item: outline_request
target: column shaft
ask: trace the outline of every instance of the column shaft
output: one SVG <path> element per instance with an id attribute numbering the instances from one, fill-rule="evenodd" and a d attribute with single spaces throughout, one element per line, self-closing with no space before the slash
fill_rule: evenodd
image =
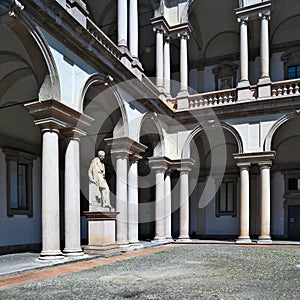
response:
<path id="1" fill-rule="evenodd" d="M 129 21 L 130 25 L 130 51 L 132 55 L 133 56 L 131 57 L 138 58 L 138 5 L 137 0 L 130 0 L 130 16 Z"/>
<path id="2" fill-rule="evenodd" d="M 128 46 L 127 41 L 128 29 L 128 19 L 127 4 L 127 0 L 118 0 L 118 46 L 122 46 L 126 47 Z"/>
<path id="3" fill-rule="evenodd" d="M 171 239 L 172 238 L 171 225 L 172 204 L 171 201 L 171 175 L 169 171 L 166 172 L 165 181 L 165 225 L 164 223 L 165 229 L 165 236 L 167 239 Z"/>
<path id="4" fill-rule="evenodd" d="M 42 250 L 40 258 L 43 259 L 50 259 L 57 258 L 62 255 L 60 248 L 60 233 L 59 218 L 60 214 L 59 209 L 59 156 L 58 135 L 58 131 L 54 130 L 45 130 L 43 133 L 42 160 Z"/>
<path id="5" fill-rule="evenodd" d="M 269 22 L 269 16 L 264 14 L 263 14 L 261 18 L 261 28 L 260 47 L 260 52 L 261 72 L 260 77 L 263 78 L 269 78 L 269 28 L 268 30 Z"/>
<path id="6" fill-rule="evenodd" d="M 250 200 L 249 193 L 250 195 L 249 180 L 249 168 L 250 164 L 241 164 L 240 166 L 239 164 L 240 170 L 240 235 L 238 238 L 237 242 L 243 242 L 247 243 L 251 242 L 249 234 L 250 210 L 250 203 L 249 198 Z"/>
<path id="7" fill-rule="evenodd" d="M 170 94 L 170 81 L 171 77 L 170 56 L 170 42 L 169 38 L 166 38 L 164 45 L 164 84 L 165 92 L 168 94 Z"/>
<path id="8" fill-rule="evenodd" d="M 164 218 L 165 214 L 164 205 L 164 170 L 159 169 L 154 171 L 156 171 L 156 188 L 155 209 L 155 239 L 161 239 L 165 238 Z"/>
<path id="9" fill-rule="evenodd" d="M 156 34 L 156 68 L 157 86 L 159 88 L 163 88 L 163 75 L 164 77 L 163 70 L 164 66 L 163 51 L 163 31 L 159 29 L 157 29 Z"/>
<path id="10" fill-rule="evenodd" d="M 241 76 L 240 81 L 244 81 L 248 82 L 249 81 L 248 76 L 249 76 L 248 65 L 248 29 L 247 20 L 243 19 L 240 23 L 240 74 Z"/>
<path id="11" fill-rule="evenodd" d="M 79 143 L 79 139 L 74 138 L 69 141 L 66 151 L 65 158 L 65 246 L 64 253 L 71 255 L 82 255 L 80 231 L 80 164 L 79 151 L 80 146 Z"/>
<path id="12" fill-rule="evenodd" d="M 138 237 L 138 164 L 136 160 L 132 160 L 131 163 L 128 174 L 128 239 L 130 243 L 137 243 L 139 242 Z"/>
<path id="13" fill-rule="evenodd" d="M 271 241 L 270 234 L 270 163 L 265 164 L 264 162 L 263 164 L 259 164 L 260 168 L 260 223 L 259 236 L 259 240 L 265 242 Z"/>
<path id="14" fill-rule="evenodd" d="M 117 244 L 128 244 L 127 235 L 128 228 L 127 219 L 128 206 L 127 195 L 127 182 L 128 156 L 124 155 L 117 155 L 116 158 L 116 211 L 120 213 L 117 216 Z"/>
<path id="15" fill-rule="evenodd" d="M 181 92 L 183 92 L 187 91 L 188 85 L 188 58 L 187 41 L 187 37 L 186 35 L 182 35 L 180 41 L 180 76 L 181 88 Z"/>
<path id="16" fill-rule="evenodd" d="M 180 220 L 179 235 L 179 239 L 189 239 L 189 180 L 188 171 L 181 171 L 180 174 Z"/>

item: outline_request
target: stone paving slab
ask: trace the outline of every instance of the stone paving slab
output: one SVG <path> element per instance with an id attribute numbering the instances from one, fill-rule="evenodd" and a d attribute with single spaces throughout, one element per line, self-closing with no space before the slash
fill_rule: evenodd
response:
<path id="1" fill-rule="evenodd" d="M 0 286 L 0 299 L 26 300 L 37 299 L 41 300 L 60 299 L 69 299 L 76 300 L 87 299 L 91 300 L 108 299 L 224 299 L 292 299 L 299 299 L 300 291 L 300 245 L 273 245 L 197 244 L 172 244 L 139 250 L 127 252 L 119 256 L 107 258 L 97 258 L 87 261 L 76 262 L 63 265 L 50 267 L 40 270 L 28 271 L 16 276 L 1 277 Z"/>

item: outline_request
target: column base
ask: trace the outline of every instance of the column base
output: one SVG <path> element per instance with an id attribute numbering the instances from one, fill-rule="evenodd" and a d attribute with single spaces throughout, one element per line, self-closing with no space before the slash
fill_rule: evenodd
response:
<path id="1" fill-rule="evenodd" d="M 117 241 L 116 244 L 121 247 L 125 247 L 129 246 L 129 242 L 127 241 Z"/>
<path id="2" fill-rule="evenodd" d="M 109 257 L 119 255 L 121 254 L 121 249 L 115 244 L 111 245 L 102 246 L 98 245 L 88 245 L 88 246 L 84 248 L 84 253 L 89 254 L 94 254 L 98 255 L 102 257 Z"/>
<path id="3" fill-rule="evenodd" d="M 270 236 L 260 236 L 257 241 L 258 244 L 272 244 L 272 241 Z"/>
<path id="4" fill-rule="evenodd" d="M 39 259 L 42 260 L 57 260 L 64 259 L 64 257 L 61 251 L 60 250 L 57 250 L 53 251 L 42 251 L 40 254 Z"/>
<path id="5" fill-rule="evenodd" d="M 165 241 L 166 239 L 166 237 L 156 237 L 158 236 L 154 237 L 154 241 Z"/>
<path id="6" fill-rule="evenodd" d="M 84 255 L 84 253 L 81 248 L 79 249 L 64 249 L 63 251 L 63 255 L 66 256 L 80 256 Z"/>
<path id="7" fill-rule="evenodd" d="M 138 240 L 129 240 L 129 244 L 133 245 L 132 244 L 134 245 L 137 244 L 140 244 L 140 241 Z"/>
<path id="8" fill-rule="evenodd" d="M 240 238 L 239 236 L 237 240 L 236 238 L 236 243 L 239 244 L 251 244 L 252 242 L 249 236 L 240 236 Z"/>
<path id="9" fill-rule="evenodd" d="M 182 235 L 178 237 L 178 241 L 181 242 L 190 242 L 191 241 L 189 235 Z"/>

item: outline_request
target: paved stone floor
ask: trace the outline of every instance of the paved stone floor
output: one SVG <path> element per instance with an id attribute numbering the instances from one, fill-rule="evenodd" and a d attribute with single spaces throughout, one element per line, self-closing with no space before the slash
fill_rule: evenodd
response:
<path id="1" fill-rule="evenodd" d="M 300 299 L 300 247 L 296 245 L 272 245 L 268 246 L 256 245 L 246 246 L 229 244 L 211 245 L 196 244 L 186 245 L 173 244 L 127 252 L 122 255 L 109 258 L 96 258 L 22 272 L 18 274 L 0 276 L 0 299 Z"/>

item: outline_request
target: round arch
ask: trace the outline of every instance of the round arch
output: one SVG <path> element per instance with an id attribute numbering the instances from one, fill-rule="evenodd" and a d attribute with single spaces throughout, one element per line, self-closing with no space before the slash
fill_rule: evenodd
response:
<path id="1" fill-rule="evenodd" d="M 89 77 L 82 86 L 78 101 L 78 110 L 83 113 L 84 107 L 84 103 L 85 97 L 90 87 L 95 84 L 103 85 L 107 88 L 102 92 L 106 94 L 108 90 L 113 94 L 118 104 L 119 110 L 120 108 L 122 118 L 120 126 L 122 126 L 123 134 L 125 136 L 127 136 L 129 131 L 128 126 L 128 119 L 125 107 L 121 97 L 118 91 L 114 85 L 112 83 L 109 76 L 104 74 L 98 73 L 96 73 L 89 76 Z"/>
<path id="2" fill-rule="evenodd" d="M 190 158 L 190 147 L 192 140 L 194 140 L 198 134 L 199 135 L 205 129 L 204 127 L 200 125 L 195 129 L 193 130 L 186 140 L 181 154 L 182 158 Z M 239 153 L 243 153 L 243 145 L 242 140 L 238 132 L 233 127 L 228 124 L 224 122 L 221 122 L 218 126 L 226 130 L 233 135 L 237 143 Z"/>
<path id="3" fill-rule="evenodd" d="M 30 18 L 24 14 L 21 13 L 18 17 L 19 19 L 26 28 L 28 32 L 34 40 L 40 51 L 43 57 L 46 64 L 47 68 L 49 74 L 44 78 L 43 77 L 43 82 L 39 94 L 39 101 L 47 100 L 50 98 L 60 101 L 61 99 L 61 92 L 60 81 L 59 77 L 58 72 L 54 58 L 50 50 L 47 42 L 43 34 L 40 29 L 36 26 Z M 18 34 L 24 38 L 24 32 L 18 32 Z M 33 57 L 36 57 L 36 52 L 32 53 Z M 29 54 L 33 51 L 29 50 Z M 49 90 L 51 91 L 49 95 Z"/>
<path id="4" fill-rule="evenodd" d="M 270 44 L 272 45 L 274 44 L 274 40 L 276 36 L 276 35 L 284 25 L 291 21 L 294 21 L 296 19 L 300 19 L 300 14 L 296 14 L 296 15 L 291 16 L 286 19 L 285 19 L 278 24 L 272 33 L 270 40 Z"/>
<path id="5" fill-rule="evenodd" d="M 272 151 L 272 143 L 275 132 L 284 124 L 288 121 L 293 119 L 299 117 L 299 113 L 297 110 L 296 112 L 286 115 L 281 118 L 272 126 L 267 135 L 264 142 L 264 151 Z"/>
<path id="6" fill-rule="evenodd" d="M 237 42 L 239 42 L 239 32 L 233 31 L 224 31 L 220 32 L 211 38 L 207 43 L 204 50 L 204 54 L 203 55 L 205 59 L 207 56 L 207 52 L 212 43 L 217 40 L 219 38 L 223 36 L 228 35 L 237 37 Z M 232 48 L 229 49 L 232 51 Z M 228 44 L 232 45 L 231 43 Z"/>
<path id="7" fill-rule="evenodd" d="M 140 123 L 139 136 L 145 135 L 149 134 L 150 135 L 156 135 L 159 139 L 153 150 L 155 156 L 163 156 L 165 152 L 165 145 L 164 136 L 161 124 L 159 119 L 156 113 L 147 113 L 142 119 Z M 148 127 L 145 125 L 147 128 L 147 131 L 143 132 L 143 126 L 144 124 L 150 125 Z"/>

